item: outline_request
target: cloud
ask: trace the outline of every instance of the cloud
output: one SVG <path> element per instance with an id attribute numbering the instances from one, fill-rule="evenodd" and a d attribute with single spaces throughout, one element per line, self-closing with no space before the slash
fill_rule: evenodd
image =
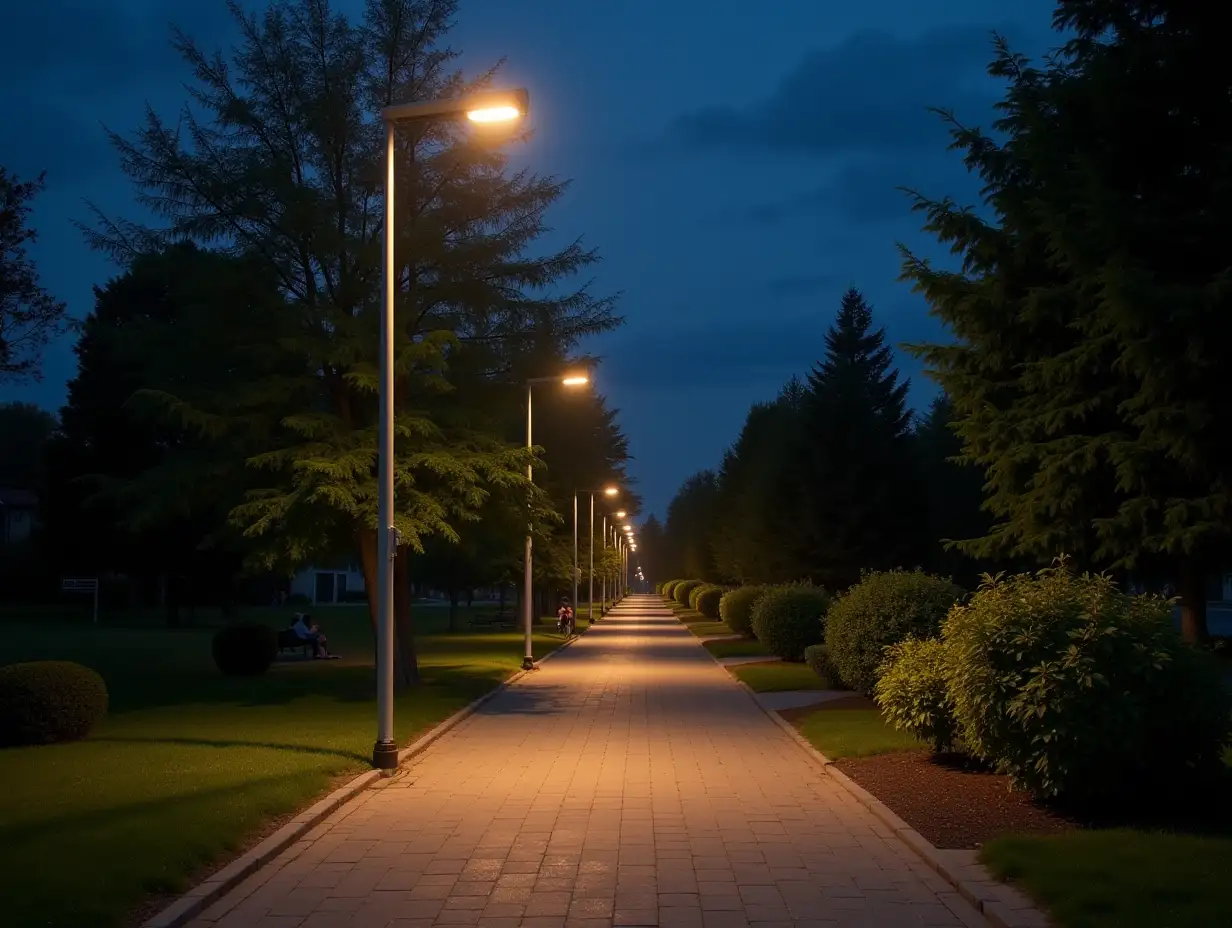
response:
<path id="1" fill-rule="evenodd" d="M 693 148 L 782 151 L 826 155 L 888 151 L 943 151 L 948 141 L 945 127 L 929 107 L 951 108 L 968 119 L 982 119 L 1001 93 L 985 72 L 992 55 L 990 25 L 939 28 L 909 39 L 881 31 L 860 31 L 836 46 L 809 54 L 766 98 L 747 108 L 715 107 L 679 116 L 670 128 L 676 143 Z M 1015 30 L 1002 28 L 996 31 L 1012 34 Z"/>
<path id="2" fill-rule="evenodd" d="M 872 224 L 910 219 L 912 200 L 905 190 L 917 190 L 928 196 L 952 196 L 961 202 L 973 202 L 979 194 L 980 180 L 969 173 L 957 151 L 930 156 L 873 156 L 845 159 L 830 181 L 822 185 L 775 200 L 740 206 L 727 211 L 723 220 L 758 225 L 776 225 L 803 217 L 825 215 L 840 219 L 849 224 Z"/>
<path id="3" fill-rule="evenodd" d="M 769 281 L 768 288 L 771 293 L 780 296 L 793 296 L 812 293 L 836 285 L 838 279 L 835 275 L 826 273 L 782 276 Z"/>

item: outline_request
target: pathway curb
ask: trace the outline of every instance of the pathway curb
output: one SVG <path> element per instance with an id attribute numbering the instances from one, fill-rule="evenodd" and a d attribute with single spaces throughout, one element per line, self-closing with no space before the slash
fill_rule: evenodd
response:
<path id="1" fill-rule="evenodd" d="M 209 876 L 143 923 L 141 928 L 179 928 L 197 916 L 286 849 L 344 804 L 365 790 L 390 778 L 380 770 L 372 770 L 361 774 L 309 807 L 254 847 Z M 398 766 L 421 753 L 488 702 L 534 671 L 519 670 L 492 689 L 435 726 L 410 745 L 398 752 Z M 562 643 L 536 662 L 537 667 L 579 641 L 584 631 Z"/>
<path id="2" fill-rule="evenodd" d="M 1051 924 L 1026 896 L 1009 886 L 994 880 L 970 851 L 944 851 L 935 847 L 887 806 L 845 774 L 801 735 L 798 730 L 775 711 L 762 704 L 754 690 L 733 674 L 727 673 L 731 680 L 744 690 L 754 703 L 800 747 L 819 768 L 883 823 L 919 857 L 951 885 L 965 900 L 982 913 L 995 928 L 1048 928 Z M 724 671 L 729 670 L 703 645 L 701 649 Z"/>

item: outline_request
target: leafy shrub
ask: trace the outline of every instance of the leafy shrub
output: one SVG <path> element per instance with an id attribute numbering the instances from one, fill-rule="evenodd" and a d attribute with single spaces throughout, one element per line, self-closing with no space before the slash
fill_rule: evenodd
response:
<path id="1" fill-rule="evenodd" d="M 13 664 L 0 668 L 0 745 L 7 746 L 48 744 L 83 739 L 105 715 L 108 707 L 108 692 L 102 677 L 90 668 L 68 661 L 37 661 Z"/>
<path id="2" fill-rule="evenodd" d="M 665 600 L 672 600 L 674 587 L 680 580 L 674 579 L 665 582 L 662 587 L 661 594 Z"/>
<path id="3" fill-rule="evenodd" d="M 713 620 L 718 620 L 720 616 L 720 604 L 725 591 L 722 587 L 716 586 L 703 587 L 700 592 L 695 594 L 696 608 L 703 616 Z"/>
<path id="4" fill-rule="evenodd" d="M 1128 791 L 1174 788 L 1180 774 L 1216 766 L 1229 736 L 1229 694 L 1221 684 L 1221 669 L 1213 656 L 1184 644 L 1172 627 L 1171 602 L 1157 596 L 1126 596 L 1108 576 L 1073 575 L 1062 561 L 1056 568 L 1007 578 L 987 578 L 969 603 L 953 609 L 942 631 L 951 663 L 950 691 L 961 739 L 979 756 L 995 763 L 1015 784 L 1041 797 L 1065 796 L 1078 802 L 1098 797 L 1125 798 Z"/>
<path id="5" fill-rule="evenodd" d="M 231 676 L 253 676 L 265 673 L 274 661 L 277 653 L 277 635 L 268 625 L 257 623 L 238 623 L 219 630 L 213 638 L 212 649 L 214 661 L 223 674 Z"/>
<path id="6" fill-rule="evenodd" d="M 798 662 L 802 660 L 806 647 L 822 642 L 823 624 L 831 596 L 822 588 L 808 584 L 794 584 L 768 588 L 757 601 L 752 611 L 752 627 L 757 638 L 769 651 L 785 660 Z"/>
<path id="7" fill-rule="evenodd" d="M 830 606 L 825 623 L 825 640 L 838 675 L 849 688 L 868 694 L 873 692 L 886 647 L 910 637 L 932 637 L 938 634 L 942 621 L 962 594 L 962 589 L 947 579 L 922 572 L 897 570 L 893 571 L 869 572 Z"/>
<path id="8" fill-rule="evenodd" d="M 752 620 L 752 610 L 757 600 L 764 592 L 766 588 L 762 586 L 744 586 L 725 593 L 721 598 L 719 611 L 721 620 L 734 632 L 747 637 L 753 637 Z"/>
<path id="9" fill-rule="evenodd" d="M 662 594 L 663 590 L 664 584 L 663 582 L 657 582 L 654 586 L 654 592 L 657 594 Z"/>
<path id="10" fill-rule="evenodd" d="M 693 590 L 702 585 L 702 581 L 694 580 L 685 580 L 678 583 L 673 590 L 673 598 L 677 604 L 684 606 L 688 606 L 689 602 L 689 595 Z"/>
<path id="11" fill-rule="evenodd" d="M 704 582 L 691 590 L 689 594 L 689 599 L 688 606 L 692 609 L 700 612 L 699 597 L 706 591 L 712 589 L 722 589 L 713 584 Z"/>
<path id="12" fill-rule="evenodd" d="M 956 724 L 949 689 L 949 676 L 946 644 L 938 638 L 910 638 L 887 647 L 874 690 L 874 696 L 887 722 L 897 729 L 931 745 L 935 752 L 952 752 L 956 743 Z"/>
<path id="13" fill-rule="evenodd" d="M 815 674 L 824 681 L 828 688 L 838 688 L 841 682 L 825 644 L 814 644 L 804 649 L 804 661 Z"/>

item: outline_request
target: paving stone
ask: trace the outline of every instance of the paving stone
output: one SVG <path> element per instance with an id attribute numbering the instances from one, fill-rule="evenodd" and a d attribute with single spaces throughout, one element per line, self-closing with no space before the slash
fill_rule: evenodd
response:
<path id="1" fill-rule="evenodd" d="M 505 690 L 411 761 L 398 775 L 337 810 L 307 836 L 233 889 L 191 924 L 197 928 L 427 928 L 440 925 L 522 928 L 720 928 L 954 926 L 989 928 L 984 918 L 867 810 L 825 775 L 653 597 L 631 597 L 567 650 Z M 1026 925 L 1036 925 L 1021 896 L 990 884 L 987 899 Z M 980 880 L 989 879 L 970 854 L 947 852 L 947 861 Z"/>

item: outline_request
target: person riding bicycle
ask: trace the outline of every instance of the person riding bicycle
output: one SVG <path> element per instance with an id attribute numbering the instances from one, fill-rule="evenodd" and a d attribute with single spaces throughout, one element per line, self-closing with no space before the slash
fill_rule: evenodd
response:
<path id="1" fill-rule="evenodd" d="M 562 633 L 568 635 L 573 635 L 575 625 L 574 618 L 574 613 L 569 599 L 564 597 L 558 610 L 558 630 Z"/>

